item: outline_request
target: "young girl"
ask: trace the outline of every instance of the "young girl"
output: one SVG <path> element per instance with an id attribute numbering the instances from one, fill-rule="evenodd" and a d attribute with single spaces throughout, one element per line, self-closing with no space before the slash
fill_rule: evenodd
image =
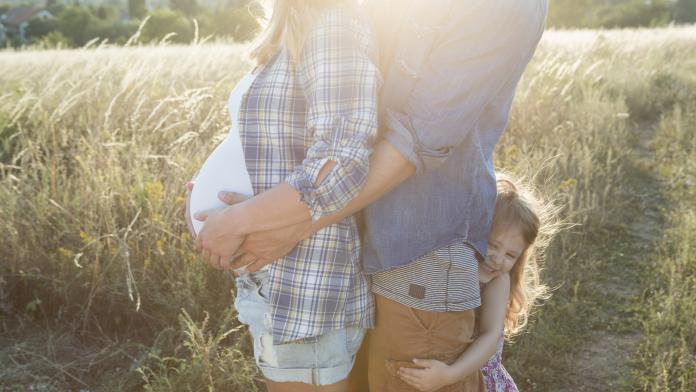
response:
<path id="1" fill-rule="evenodd" d="M 479 332 L 477 338 L 455 363 L 448 365 L 437 360 L 414 359 L 414 363 L 418 368 L 400 368 L 399 375 L 403 380 L 423 392 L 437 391 L 480 369 L 486 391 L 497 391 L 513 392 L 518 390 L 512 378 L 502 365 L 502 351 L 505 334 L 511 336 L 519 332 L 526 324 L 530 309 L 537 300 L 545 296 L 547 287 L 540 283 L 537 257 L 550 237 L 550 226 L 546 222 L 549 211 L 531 191 L 508 176 L 498 174 L 497 187 L 498 193 L 493 221 L 488 243 L 488 254 L 479 264 L 479 270 L 482 304 L 479 315 Z"/>

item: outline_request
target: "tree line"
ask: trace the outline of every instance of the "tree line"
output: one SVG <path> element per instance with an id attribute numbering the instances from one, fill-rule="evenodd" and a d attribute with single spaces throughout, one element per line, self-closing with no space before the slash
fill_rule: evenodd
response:
<path id="1" fill-rule="evenodd" d="M 147 19 L 139 37 L 140 42 L 155 42 L 166 38 L 170 42 L 191 43 L 197 28 L 199 37 L 231 37 L 237 41 L 246 41 L 254 37 L 260 28 L 256 16 L 251 14 L 254 9 L 252 0 L 232 0 L 213 6 L 200 4 L 197 0 L 169 0 L 168 7 L 149 10 L 144 0 L 128 0 L 123 6 L 111 5 L 80 5 L 78 0 L 66 5 L 55 0 L 47 0 L 46 7 L 55 17 L 47 20 L 32 19 L 26 31 L 27 42 L 10 41 L 6 44 L 17 46 L 24 44 L 39 44 L 49 47 L 61 46 L 79 47 L 96 38 L 105 39 L 112 43 L 123 44 L 138 31 L 140 24 Z M 696 0 L 550 0 L 547 26 L 559 28 L 615 28 L 644 26 L 655 27 L 675 23 L 696 23 Z M 0 15 L 11 8 L 7 5 L 0 5 Z"/>
<path id="2" fill-rule="evenodd" d="M 559 28 L 613 28 L 636 27 L 658 27 L 673 23 L 679 24 L 696 22 L 696 0 L 549 0 L 549 6 L 548 25 Z"/>
<path id="3" fill-rule="evenodd" d="M 197 29 L 199 38 L 209 37 L 230 37 L 239 42 L 246 41 L 254 37 L 259 28 L 256 16 L 252 15 L 254 8 L 250 6 L 251 0 L 229 0 L 224 4 L 213 7 L 200 6 L 196 0 L 169 0 L 169 7 L 162 7 L 148 10 L 144 0 L 128 0 L 125 7 L 107 4 L 97 5 L 81 5 L 77 2 L 65 5 L 54 0 L 47 0 L 46 8 L 55 18 L 42 20 L 37 18 L 30 20 L 26 31 L 27 41 L 10 40 L 7 44 L 14 46 L 26 44 L 36 44 L 47 47 L 79 47 L 96 38 L 107 39 L 109 43 L 124 44 L 138 31 L 140 25 L 147 19 L 139 35 L 139 41 L 144 43 L 157 42 L 165 38 L 170 42 L 187 43 L 192 41 Z M 0 6 L 0 15 L 9 10 L 10 6 Z"/>

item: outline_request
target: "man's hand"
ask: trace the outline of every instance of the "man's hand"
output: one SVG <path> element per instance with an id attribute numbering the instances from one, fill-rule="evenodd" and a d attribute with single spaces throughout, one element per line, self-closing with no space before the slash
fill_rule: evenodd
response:
<path id="1" fill-rule="evenodd" d="M 230 263 L 229 268 L 238 269 L 246 266 L 247 272 L 255 272 L 263 267 L 284 256 L 294 249 L 296 245 L 310 234 L 311 220 L 307 220 L 297 224 L 287 226 L 277 229 L 249 234 L 241 245 L 240 250 L 243 254 Z M 219 199 L 227 204 L 232 205 L 242 202 L 249 197 L 232 192 L 220 192 Z"/>
<path id="2" fill-rule="evenodd" d="M 297 245 L 301 241 L 309 235 L 309 231 L 311 227 L 311 219 L 294 225 L 287 226 L 282 228 L 263 232 L 253 233 L 247 236 L 240 249 L 245 253 L 232 264 L 235 269 L 246 265 L 247 272 L 254 272 L 291 252 Z"/>
<path id="3" fill-rule="evenodd" d="M 311 219 L 296 224 L 269 231 L 259 232 L 248 235 L 236 252 L 237 256 L 233 261 L 231 257 L 213 257 L 213 253 L 204 251 L 205 245 L 200 249 L 196 240 L 197 249 L 201 250 L 204 261 L 213 267 L 219 269 L 237 269 L 246 266 L 247 271 L 254 272 L 289 253 L 298 243 L 311 234 Z M 238 204 L 248 199 L 248 197 L 237 193 L 221 191 L 217 196 L 220 200 L 229 205 Z M 189 206 L 190 194 L 196 181 L 189 181 L 186 185 L 189 192 L 186 204 L 186 221 L 193 238 L 197 239 L 190 219 Z M 216 209 L 197 214 L 196 219 L 207 220 L 209 216 L 219 214 L 224 209 Z M 204 229 L 210 224 L 206 222 Z M 232 239 L 233 242 L 239 241 Z"/>
<path id="4" fill-rule="evenodd" d="M 424 392 L 433 392 L 456 382 L 457 378 L 452 373 L 452 368 L 443 362 L 435 360 L 419 359 L 414 359 L 412 362 L 422 368 L 412 368 L 402 367 L 398 370 L 398 374 L 401 379 L 418 390 Z"/>
<path id="5" fill-rule="evenodd" d="M 237 211 L 230 207 L 225 207 L 196 213 L 193 218 L 205 222 L 195 241 L 197 250 L 201 253 L 203 260 L 213 268 L 222 269 L 227 269 L 232 268 L 231 263 L 232 259 L 238 255 L 238 251 L 240 246 L 246 237 L 238 233 L 235 229 L 235 221 L 239 221 L 235 214 Z"/>
<path id="6" fill-rule="evenodd" d="M 205 262 L 215 269 L 227 269 L 232 267 L 230 263 L 232 256 L 221 255 L 214 253 L 198 239 L 192 224 L 190 210 L 190 199 L 192 190 L 195 185 L 195 181 L 193 180 L 186 183 L 187 193 L 185 217 L 186 222 L 193 239 L 196 240 L 196 248 L 200 251 Z M 228 204 L 234 204 L 245 200 L 247 198 L 242 196 L 228 192 L 222 192 L 217 196 Z M 196 214 L 196 219 L 204 221 L 208 221 L 208 217 L 216 215 L 225 209 L 215 209 Z M 208 232 L 205 237 L 217 234 Z M 232 246 L 228 251 L 232 251 Z M 204 228 L 209 225 L 207 223 Z M 201 234 L 204 232 L 202 228 Z M 230 244 L 234 244 L 233 240 Z M 213 223 L 215 226 L 217 223 Z M 212 219 L 210 220 L 217 221 Z"/>

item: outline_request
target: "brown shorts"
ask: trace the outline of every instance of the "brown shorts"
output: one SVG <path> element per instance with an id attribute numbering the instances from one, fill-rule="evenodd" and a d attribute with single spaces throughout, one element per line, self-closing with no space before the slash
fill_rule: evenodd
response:
<path id="1" fill-rule="evenodd" d="M 472 342 L 475 326 L 475 310 L 452 312 L 433 312 L 414 309 L 376 294 L 376 327 L 369 331 L 368 368 L 369 387 L 371 392 L 395 392 L 418 391 L 398 378 L 397 371 L 402 366 L 413 367 L 413 358 L 434 359 L 451 364 L 461 355 Z M 484 391 L 484 384 L 479 371 L 460 382 L 438 390 L 438 392 Z"/>

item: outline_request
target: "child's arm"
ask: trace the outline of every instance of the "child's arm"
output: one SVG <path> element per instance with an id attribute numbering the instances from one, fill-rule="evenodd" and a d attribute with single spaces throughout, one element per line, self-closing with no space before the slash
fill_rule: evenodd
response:
<path id="1" fill-rule="evenodd" d="M 453 384 L 478 371 L 492 357 L 496 350 L 497 343 L 503 327 L 510 289 L 510 279 L 509 274 L 503 274 L 488 283 L 482 294 L 481 318 L 479 335 L 464 353 L 458 358 L 456 362 L 449 366 L 438 360 L 414 359 L 414 363 L 423 368 L 400 368 L 399 375 L 403 380 L 421 391 L 428 392 L 437 390 L 447 385 Z"/>

